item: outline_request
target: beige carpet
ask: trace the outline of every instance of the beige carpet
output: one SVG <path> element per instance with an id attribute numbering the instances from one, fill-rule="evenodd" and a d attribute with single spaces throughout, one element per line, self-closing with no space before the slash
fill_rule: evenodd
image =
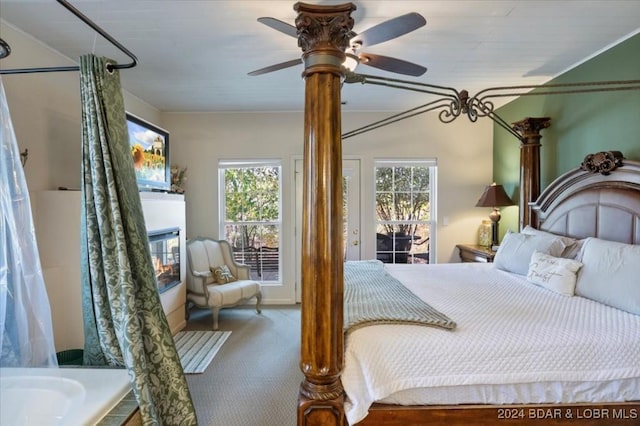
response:
<path id="1" fill-rule="evenodd" d="M 265 305 L 260 315 L 252 307 L 220 310 L 220 330 L 233 331 L 203 374 L 185 375 L 196 410 L 199 426 L 295 426 L 298 391 L 303 376 L 299 368 L 300 346 L 300 306 L 275 306 Z M 193 309 L 186 330 L 211 330 L 211 311 Z"/>

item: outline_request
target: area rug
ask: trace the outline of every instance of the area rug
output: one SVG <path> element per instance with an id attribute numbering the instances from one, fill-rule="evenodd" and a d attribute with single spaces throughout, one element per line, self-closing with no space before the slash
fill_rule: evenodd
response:
<path id="1" fill-rule="evenodd" d="M 174 342 L 185 374 L 202 374 L 230 335 L 232 331 L 180 331 L 174 338 Z"/>

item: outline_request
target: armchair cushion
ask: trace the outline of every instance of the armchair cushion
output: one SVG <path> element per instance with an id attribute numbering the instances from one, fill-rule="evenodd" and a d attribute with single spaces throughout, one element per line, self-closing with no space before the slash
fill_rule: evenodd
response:
<path id="1" fill-rule="evenodd" d="M 217 306 L 222 307 L 238 305 L 238 301 L 250 299 L 260 292 L 260 286 L 258 282 L 242 280 L 243 281 L 236 281 L 228 284 L 220 285 L 213 284 L 208 286 L 208 299 L 207 301 L 209 306 Z"/>

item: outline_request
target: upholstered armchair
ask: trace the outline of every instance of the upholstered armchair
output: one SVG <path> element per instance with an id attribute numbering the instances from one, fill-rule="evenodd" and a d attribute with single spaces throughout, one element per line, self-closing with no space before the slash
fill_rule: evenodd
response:
<path id="1" fill-rule="evenodd" d="M 213 330 L 218 330 L 218 316 L 220 309 L 237 306 L 246 303 L 252 298 L 256 297 L 256 312 L 261 313 L 260 305 L 262 296 L 260 283 L 250 279 L 250 270 L 249 266 L 237 263 L 234 258 L 231 246 L 227 241 L 199 237 L 188 241 L 186 245 L 187 259 L 187 318 L 190 303 L 201 308 L 210 308 L 213 316 Z"/>

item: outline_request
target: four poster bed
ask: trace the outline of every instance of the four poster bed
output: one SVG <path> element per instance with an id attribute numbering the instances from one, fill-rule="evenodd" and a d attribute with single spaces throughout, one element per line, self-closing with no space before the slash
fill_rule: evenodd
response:
<path id="1" fill-rule="evenodd" d="M 506 236 L 501 251 L 509 237 L 519 236 L 520 248 L 538 238 L 558 239 L 548 249 L 560 259 L 580 259 L 583 265 L 577 272 L 576 296 L 569 297 L 559 288 L 533 284 L 532 265 L 526 260 L 524 275 L 504 270 L 518 268 L 520 260 L 498 251 L 495 264 L 385 265 L 384 269 L 427 303 L 457 322 L 456 330 L 410 325 L 378 325 L 345 331 L 345 365 L 341 378 L 346 393 L 345 412 L 350 424 L 367 425 L 448 424 L 539 424 L 545 420 L 552 424 L 616 424 L 636 424 L 640 419 L 640 293 L 638 288 L 640 269 L 640 186 L 640 162 L 624 161 L 624 165 L 604 175 L 577 168 L 560 177 L 545 190 L 533 206 L 536 228 L 525 227 L 521 233 Z M 348 273 L 345 277 L 345 289 L 350 286 Z"/>
<path id="2" fill-rule="evenodd" d="M 460 425 L 527 424 L 632 424 L 640 418 L 640 292 L 638 288 L 640 253 L 640 162 L 623 160 L 619 152 L 605 152 L 586 157 L 582 168 L 577 168 L 558 178 L 540 195 L 539 172 L 540 130 L 549 126 L 550 118 L 528 118 L 512 125 L 521 135 L 520 232 L 506 236 L 492 264 L 385 265 L 373 261 L 342 263 L 340 92 L 345 43 L 353 22 L 349 15 L 354 5 L 318 6 L 296 3 L 299 43 L 304 53 L 306 87 L 302 251 L 302 326 L 300 367 L 305 377 L 300 387 L 297 425 L 412 425 L 435 424 Z M 414 324 L 426 318 L 388 318 L 381 324 L 351 327 L 354 311 L 367 321 L 373 311 L 386 311 L 385 300 L 409 299 L 412 315 L 422 302 L 426 307 L 428 326 Z M 374 287 L 368 278 L 382 271 L 400 285 Z M 372 306 L 363 314 L 352 302 L 353 293 L 363 293 Z M 550 269 L 538 269 L 538 264 L 553 265 Z"/>

